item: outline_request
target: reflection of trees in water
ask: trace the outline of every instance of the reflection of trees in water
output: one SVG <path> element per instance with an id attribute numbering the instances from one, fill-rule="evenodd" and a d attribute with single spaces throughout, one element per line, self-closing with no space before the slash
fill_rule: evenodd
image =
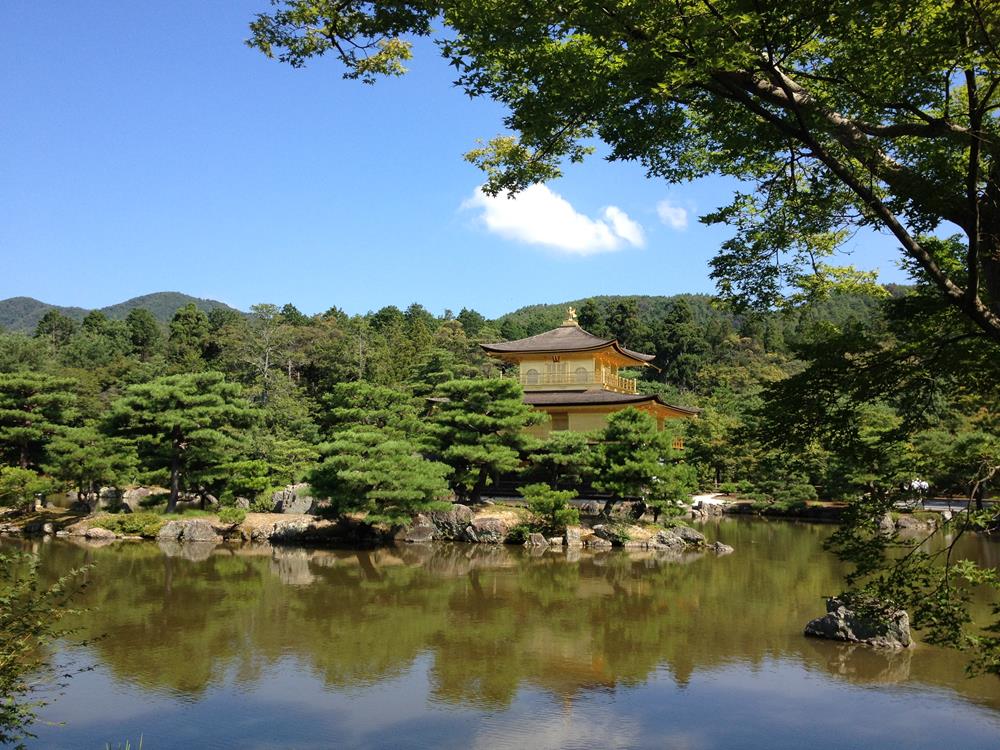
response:
<path id="1" fill-rule="evenodd" d="M 733 555 L 680 561 L 651 553 L 582 555 L 572 562 L 561 554 L 529 555 L 522 550 L 486 545 L 413 546 L 367 551 L 331 551 L 261 547 L 217 548 L 206 557 L 144 543 L 83 550 L 68 544 L 45 544 L 43 564 L 53 574 L 87 560 L 97 562 L 86 597 L 85 634 L 107 634 L 93 646 L 102 660 L 120 679 L 196 697 L 230 669 L 245 684 L 260 679 L 264 668 L 290 655 L 330 686 L 343 687 L 379 681 L 405 672 L 422 651 L 432 653 L 432 692 L 437 699 L 491 707 L 507 706 L 521 685 L 530 684 L 566 699 L 588 689 L 643 683 L 660 664 L 683 686 L 695 672 L 737 662 L 759 664 L 770 658 L 793 657 L 820 671 L 854 681 L 892 682 L 909 678 L 977 694 L 1000 707 L 1000 690 L 995 681 L 967 683 L 955 654 L 928 648 L 891 658 L 801 637 L 802 624 L 822 610 L 822 595 L 838 591 L 840 579 L 835 561 L 820 549 L 828 527 L 784 523 L 736 522 L 722 525 L 719 536 L 737 549 Z"/>

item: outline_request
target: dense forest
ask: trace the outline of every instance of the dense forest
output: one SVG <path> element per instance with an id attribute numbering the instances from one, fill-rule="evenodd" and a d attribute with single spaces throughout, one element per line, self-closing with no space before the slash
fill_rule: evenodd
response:
<path id="1" fill-rule="evenodd" d="M 511 436 L 533 415 L 497 413 L 493 446 L 474 440 L 440 414 L 425 419 L 442 396 L 485 414 L 503 399 L 519 401 L 511 383 L 498 381 L 499 363 L 484 356 L 478 343 L 529 336 L 560 324 L 568 304 L 576 305 L 583 328 L 655 355 L 654 366 L 638 373 L 641 390 L 702 411 L 699 418 L 685 425 L 687 450 L 670 460 L 685 471 L 681 487 L 736 491 L 762 502 L 793 503 L 816 498 L 837 499 L 915 479 L 930 481 L 933 492 L 983 497 L 997 464 L 992 390 L 964 391 L 949 366 L 931 374 L 901 348 L 932 332 L 907 330 L 909 308 L 934 304 L 918 287 L 891 287 L 879 295 L 841 293 L 807 305 L 761 313 L 736 314 L 708 296 L 600 297 L 523 308 L 491 321 L 469 308 L 436 316 L 418 304 L 350 316 L 336 308 L 306 317 L 293 306 L 255 305 L 247 315 L 219 305 L 206 312 L 188 302 L 164 324 L 149 310 L 135 306 L 122 320 L 94 310 L 78 322 L 56 309 L 47 310 L 31 333 L 0 333 L 0 448 L 7 467 L 5 496 L 11 504 L 27 490 L 71 488 L 87 495 L 103 484 L 159 483 L 181 494 L 256 501 L 283 484 L 306 479 L 338 495 L 336 477 L 361 459 L 400 466 L 419 454 L 451 469 L 418 462 L 407 468 L 412 477 L 430 470 L 420 497 L 435 498 L 446 475 L 455 494 L 480 496 L 499 472 L 543 470 L 546 451 L 585 453 L 589 444 L 561 435 L 547 448 Z M 400 444 L 361 434 L 361 427 L 390 431 Z M 823 360 L 839 354 L 850 365 L 831 381 L 837 365 Z M 887 392 L 880 379 L 894 377 L 908 389 Z M 467 457 L 475 449 L 491 455 L 477 463 Z M 364 485 L 376 495 L 400 489 Z M 909 366 L 919 377 L 904 379 Z M 458 451 L 450 442 L 471 443 Z"/>

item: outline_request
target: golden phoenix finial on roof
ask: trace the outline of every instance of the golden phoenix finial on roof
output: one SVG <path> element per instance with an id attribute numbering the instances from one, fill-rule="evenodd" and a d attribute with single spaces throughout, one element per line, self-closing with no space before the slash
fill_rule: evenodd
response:
<path id="1" fill-rule="evenodd" d="M 577 318 L 577 314 L 575 308 L 571 306 L 567 308 L 567 317 L 563 324 L 564 325 L 579 325 Z"/>

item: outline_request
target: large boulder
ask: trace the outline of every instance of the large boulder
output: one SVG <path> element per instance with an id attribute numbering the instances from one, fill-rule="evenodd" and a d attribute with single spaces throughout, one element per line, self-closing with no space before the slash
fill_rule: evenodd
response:
<path id="1" fill-rule="evenodd" d="M 184 525 L 182 521 L 172 520 L 164 524 L 160 529 L 157 535 L 157 539 L 163 541 L 176 541 L 180 539 L 184 530 Z"/>
<path id="2" fill-rule="evenodd" d="M 296 542 L 303 541 L 310 532 L 312 528 L 310 522 L 302 520 L 303 521 L 288 521 L 275 523 L 268 537 L 271 542 L 282 543 Z"/>
<path id="3" fill-rule="evenodd" d="M 140 509 L 142 501 L 154 493 L 153 489 L 146 487 L 136 487 L 125 490 L 122 494 L 120 507 L 122 511 L 129 512 L 134 512 Z"/>
<path id="4" fill-rule="evenodd" d="M 275 513 L 304 514 L 314 513 L 317 500 L 309 494 L 310 490 L 308 484 L 300 483 L 287 486 L 271 495 Z"/>
<path id="5" fill-rule="evenodd" d="M 510 524 L 506 520 L 496 517 L 480 517 L 473 520 L 465 531 L 465 540 L 472 542 L 495 544 L 500 544 L 504 543 L 511 530 Z"/>
<path id="6" fill-rule="evenodd" d="M 409 543 L 425 543 L 433 541 L 437 529 L 433 526 L 429 524 L 418 523 L 403 530 L 397 538 L 402 541 Z"/>
<path id="7" fill-rule="evenodd" d="M 185 523 L 182 539 L 189 542 L 217 542 L 221 541 L 221 537 L 217 534 L 213 526 L 209 521 L 203 520 L 192 520 Z"/>
<path id="8" fill-rule="evenodd" d="M 564 543 L 567 548 L 579 548 L 583 546 L 582 537 L 582 529 L 578 526 L 567 526 L 564 535 Z"/>
<path id="9" fill-rule="evenodd" d="M 85 532 L 85 538 L 92 540 L 110 540 L 114 539 L 118 536 L 111 530 L 98 527 L 90 528 Z"/>
<path id="10" fill-rule="evenodd" d="M 650 545 L 653 549 L 666 550 L 682 550 L 686 545 L 684 540 L 670 529 L 661 529 L 651 540 Z"/>
<path id="11" fill-rule="evenodd" d="M 455 503 L 447 510 L 435 511 L 426 515 L 427 523 L 436 529 L 435 538 L 447 540 L 464 540 L 466 530 L 472 521 L 474 515 L 472 509 L 465 505 Z"/>
<path id="12" fill-rule="evenodd" d="M 681 539 L 687 546 L 702 546 L 706 543 L 705 536 L 700 532 L 690 527 L 684 526 L 677 526 L 671 529 L 674 535 Z"/>
<path id="13" fill-rule="evenodd" d="M 177 541 L 207 543 L 216 543 L 222 540 L 211 523 L 203 519 L 194 519 L 192 520 L 175 520 L 169 521 L 163 525 L 157 535 L 158 541 Z"/>
<path id="14" fill-rule="evenodd" d="M 827 614 L 808 623 L 804 631 L 804 635 L 842 641 L 865 644 L 880 648 L 906 648 L 912 643 L 910 632 L 908 614 L 903 610 L 893 610 L 883 619 L 877 620 L 866 618 L 857 614 L 846 606 L 842 600 L 832 597 L 827 600 Z"/>
<path id="15" fill-rule="evenodd" d="M 895 523 L 895 528 L 902 532 L 915 532 L 930 531 L 934 529 L 937 523 L 932 519 L 925 520 L 909 515 L 901 515 Z"/>
<path id="16" fill-rule="evenodd" d="M 525 546 L 538 547 L 545 547 L 549 546 L 548 541 L 543 534 L 537 533 L 530 533 L 526 542 L 525 541 Z"/>

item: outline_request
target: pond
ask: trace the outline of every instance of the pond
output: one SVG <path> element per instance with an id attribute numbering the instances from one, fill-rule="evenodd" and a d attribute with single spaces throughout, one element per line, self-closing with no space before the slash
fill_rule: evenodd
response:
<path id="1" fill-rule="evenodd" d="M 962 655 L 924 645 L 894 655 L 802 637 L 803 624 L 823 611 L 822 595 L 840 590 L 840 564 L 821 548 L 830 526 L 727 519 L 704 530 L 737 549 L 730 555 L 664 560 L 651 553 L 598 555 L 452 544 L 346 551 L 259 547 L 165 548 L 149 543 L 120 543 L 98 548 L 56 539 L 16 543 L 38 551 L 47 575 L 92 562 L 79 637 L 100 639 L 86 645 L 65 644 L 59 658 L 73 666 L 94 668 L 73 677 L 62 695 L 44 709 L 38 737 L 28 747 L 101 749 L 143 737 L 143 749 L 184 748 L 727 748 L 995 748 L 1000 746 L 1000 678 L 965 678 Z M 1000 563 L 1000 544 L 972 537 L 963 552 L 993 565 Z"/>

